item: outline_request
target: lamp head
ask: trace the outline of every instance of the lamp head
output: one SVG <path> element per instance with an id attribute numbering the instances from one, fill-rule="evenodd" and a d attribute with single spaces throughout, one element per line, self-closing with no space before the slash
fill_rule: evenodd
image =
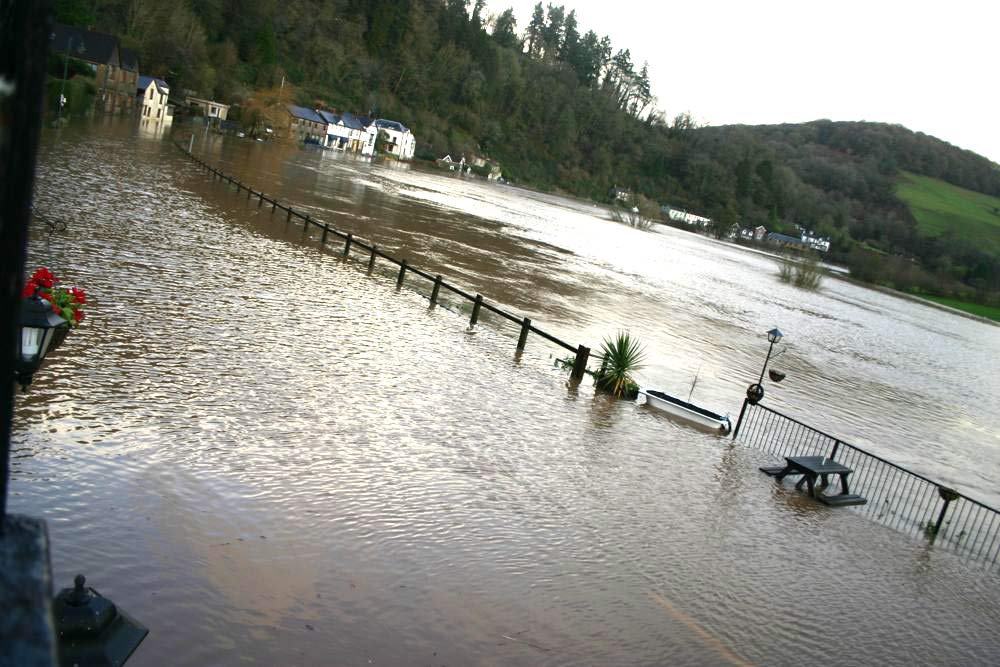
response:
<path id="1" fill-rule="evenodd" d="M 777 344 L 783 338 L 783 334 L 777 327 L 767 332 L 768 341 L 772 344 Z"/>

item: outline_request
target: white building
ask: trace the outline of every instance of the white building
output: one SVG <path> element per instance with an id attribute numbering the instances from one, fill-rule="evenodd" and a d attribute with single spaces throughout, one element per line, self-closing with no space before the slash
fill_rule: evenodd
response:
<path id="1" fill-rule="evenodd" d="M 226 120 L 228 115 L 229 106 L 221 103 L 210 100 L 189 96 L 184 100 L 189 107 L 199 107 L 205 117 L 211 119 Z"/>
<path id="2" fill-rule="evenodd" d="M 139 76 L 137 82 L 137 89 L 136 93 L 137 103 L 140 113 L 140 118 L 144 121 L 158 122 L 163 121 L 168 122 L 172 121 L 172 116 L 168 112 L 169 86 L 161 79 L 145 76 Z"/>
<path id="3" fill-rule="evenodd" d="M 673 208 L 667 205 L 663 205 L 660 210 L 672 220 L 680 222 L 693 226 L 705 227 L 712 221 L 705 217 L 696 215 L 683 210 Z"/>
<path id="4" fill-rule="evenodd" d="M 360 153 L 367 156 L 373 155 L 377 130 L 353 114 L 346 112 L 340 114 L 324 111 L 317 111 L 318 115 L 327 122 L 327 133 L 324 145 L 329 148 Z"/>
<path id="5" fill-rule="evenodd" d="M 386 135 L 385 151 L 390 154 L 400 159 L 407 160 L 413 157 L 415 150 L 415 137 L 407 128 L 397 121 L 379 119 L 374 121 L 375 128 Z"/>

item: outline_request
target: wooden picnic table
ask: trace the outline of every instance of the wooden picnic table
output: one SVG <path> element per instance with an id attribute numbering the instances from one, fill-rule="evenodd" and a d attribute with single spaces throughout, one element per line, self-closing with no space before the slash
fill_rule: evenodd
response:
<path id="1" fill-rule="evenodd" d="M 825 504 L 834 506 L 866 504 L 867 500 L 859 495 L 850 493 L 848 477 L 854 470 L 823 456 L 800 456 L 798 457 L 785 457 L 786 463 L 785 467 L 764 467 L 760 468 L 763 472 L 774 477 L 779 482 L 789 475 L 801 475 L 802 479 L 796 484 L 796 489 L 801 490 L 803 484 L 807 484 L 809 496 Z M 817 477 L 821 483 L 820 488 L 824 489 L 829 486 L 829 475 L 839 475 L 842 493 L 835 495 L 816 494 L 816 488 Z"/>

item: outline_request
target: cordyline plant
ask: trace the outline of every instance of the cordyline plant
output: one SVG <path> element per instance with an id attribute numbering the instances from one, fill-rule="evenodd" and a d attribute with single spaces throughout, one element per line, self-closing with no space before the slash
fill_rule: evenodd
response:
<path id="1" fill-rule="evenodd" d="M 25 299 L 36 295 L 51 304 L 52 311 L 61 316 L 71 327 L 76 326 L 84 319 L 84 312 L 82 306 L 86 304 L 86 296 L 84 291 L 76 287 L 66 288 L 59 286 L 59 280 L 46 267 L 40 267 L 31 277 L 25 285 L 22 295 Z"/>
<path id="2" fill-rule="evenodd" d="M 642 368 L 642 363 L 645 357 L 645 350 L 636 338 L 632 337 L 628 332 L 620 331 L 613 337 L 605 338 L 602 344 L 602 353 L 603 359 L 601 368 L 595 375 L 595 384 L 598 388 L 609 392 L 614 396 L 620 398 L 633 396 L 639 389 L 631 374 Z"/>

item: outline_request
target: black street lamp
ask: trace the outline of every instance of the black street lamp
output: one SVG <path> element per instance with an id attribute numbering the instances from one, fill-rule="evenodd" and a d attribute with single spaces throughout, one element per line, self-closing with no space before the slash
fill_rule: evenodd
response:
<path id="1" fill-rule="evenodd" d="M 747 391 L 747 398 L 750 403 L 756 405 L 764 396 L 764 390 L 762 384 L 763 378 L 769 361 L 771 357 L 774 345 L 778 343 L 783 338 L 783 334 L 777 327 L 767 332 L 769 344 L 769 349 L 757 383 L 750 385 Z M 778 383 L 784 379 L 785 375 L 777 371 L 773 371 L 770 375 L 771 379 Z"/>
<path id="2" fill-rule="evenodd" d="M 49 350 L 54 336 L 59 327 L 68 327 L 68 323 L 59 315 L 54 312 L 49 302 L 37 296 L 33 296 L 22 300 L 17 339 L 17 379 L 23 390 L 26 390 Z"/>

